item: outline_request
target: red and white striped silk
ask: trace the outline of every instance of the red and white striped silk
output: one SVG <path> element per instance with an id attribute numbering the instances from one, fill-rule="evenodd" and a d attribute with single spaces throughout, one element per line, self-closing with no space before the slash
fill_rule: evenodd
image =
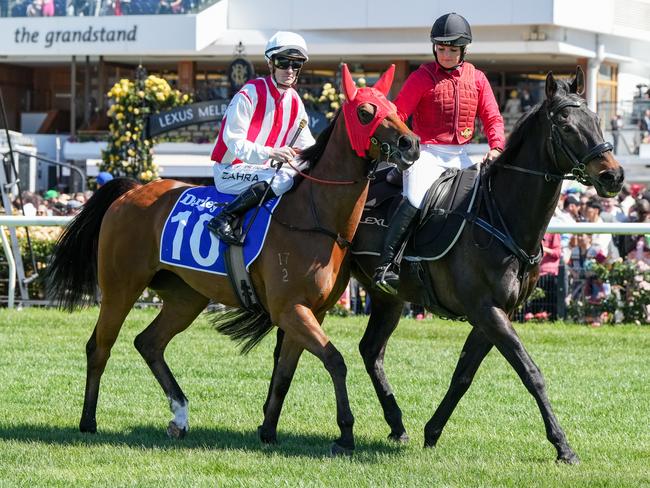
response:
<path id="1" fill-rule="evenodd" d="M 269 166 L 270 149 L 285 146 L 298 129 L 300 121 L 307 118 L 303 103 L 296 91 L 291 88 L 281 93 L 270 76 L 249 81 L 233 98 L 224 116 L 219 134 L 210 158 L 217 163 L 226 164 L 235 164 L 243 162 Z M 308 128 L 304 127 L 293 147 L 302 149 L 311 145 L 315 142 Z"/>

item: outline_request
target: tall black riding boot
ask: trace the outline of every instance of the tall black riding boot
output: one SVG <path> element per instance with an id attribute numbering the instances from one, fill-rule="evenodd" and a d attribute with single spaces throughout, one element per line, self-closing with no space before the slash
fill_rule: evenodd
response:
<path id="1" fill-rule="evenodd" d="M 221 213 L 208 222 L 207 227 L 212 232 L 223 242 L 232 245 L 243 245 L 240 241 L 240 236 L 236 235 L 233 225 L 236 219 L 240 217 L 248 210 L 256 206 L 264 196 L 265 201 L 277 195 L 270 188 L 265 197 L 264 194 L 268 186 L 267 182 L 262 181 L 254 184 L 239 195 L 223 209 Z"/>
<path id="2" fill-rule="evenodd" d="M 375 270 L 374 282 L 376 287 L 388 293 L 396 294 L 399 283 L 399 258 L 397 255 L 407 235 L 412 222 L 420 209 L 411 205 L 407 198 L 404 197 L 392 218 L 384 240 L 384 244 L 381 257 L 381 263 Z"/>

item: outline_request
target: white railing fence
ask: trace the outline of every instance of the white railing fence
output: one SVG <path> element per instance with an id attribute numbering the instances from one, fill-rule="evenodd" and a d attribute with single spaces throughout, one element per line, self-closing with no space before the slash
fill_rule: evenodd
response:
<path id="1" fill-rule="evenodd" d="M 3 249 L 8 262 L 9 268 L 8 307 L 13 309 L 15 302 L 16 270 L 14 257 L 5 232 L 5 227 L 55 226 L 66 226 L 73 217 L 68 216 L 46 217 L 0 216 L 0 231 Z M 650 223 L 577 223 L 573 224 L 551 224 L 546 231 L 552 233 L 597 234 L 635 235 L 650 234 Z"/>

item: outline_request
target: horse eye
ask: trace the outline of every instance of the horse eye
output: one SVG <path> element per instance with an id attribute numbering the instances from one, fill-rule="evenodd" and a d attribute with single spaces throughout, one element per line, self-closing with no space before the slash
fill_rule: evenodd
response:
<path id="1" fill-rule="evenodd" d="M 374 118 L 375 107 L 371 105 L 368 106 L 372 109 L 372 112 L 367 109 L 366 107 L 362 106 L 358 107 L 357 112 L 359 119 L 363 125 L 369 124 Z"/>
<path id="2" fill-rule="evenodd" d="M 562 130 L 565 132 L 571 132 L 573 129 L 571 125 L 567 124 L 562 126 Z"/>

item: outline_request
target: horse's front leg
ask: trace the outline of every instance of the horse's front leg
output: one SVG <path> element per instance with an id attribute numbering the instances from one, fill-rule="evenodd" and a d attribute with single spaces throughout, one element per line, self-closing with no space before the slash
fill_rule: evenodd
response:
<path id="1" fill-rule="evenodd" d="M 343 357 L 330 341 L 320 326 L 319 320 L 315 317 L 311 309 L 303 305 L 294 305 L 291 309 L 280 314 L 279 324 L 285 332 L 284 338 L 276 370 L 276 376 L 282 374 L 285 379 L 290 378 L 287 373 L 291 367 L 295 368 L 299 355 L 296 357 L 297 351 L 307 350 L 319 358 L 330 375 L 333 381 L 337 407 L 337 421 L 340 431 L 340 437 L 332 444 L 331 451 L 333 455 L 346 454 L 351 454 L 355 447 L 353 431 L 354 418 L 350 408 L 346 383 L 347 369 Z M 265 417 L 265 424 L 268 419 L 270 425 L 273 421 L 273 416 L 279 414 L 282 403 L 276 394 L 286 394 L 282 383 L 278 381 L 278 390 L 273 386 L 267 405 Z M 285 350 L 285 343 L 287 352 L 286 371 L 281 367 Z"/>
<path id="2" fill-rule="evenodd" d="M 379 292 L 370 291 L 372 310 L 367 328 L 359 345 L 359 349 L 364 361 L 367 373 L 370 377 L 383 410 L 385 419 L 391 430 L 388 438 L 400 442 L 405 442 L 409 439 L 402 421 L 402 414 L 384 371 L 384 354 L 388 340 L 394 331 L 400 320 L 403 307 L 403 302 L 395 297 Z"/>
<path id="3" fill-rule="evenodd" d="M 470 318 L 471 323 L 479 327 L 491 343 L 496 347 L 515 370 L 526 387 L 538 404 L 545 426 L 547 438 L 554 446 L 557 452 L 557 460 L 571 464 L 577 464 L 580 460 L 569 445 L 566 436 L 559 423 L 551 407 L 546 391 L 545 382 L 541 372 L 528 353 L 504 311 L 494 306 L 483 307 L 475 318 Z"/>
<path id="4" fill-rule="evenodd" d="M 435 446 L 446 424 L 458 403 L 469 388 L 480 365 L 485 357 L 491 349 L 492 345 L 480 330 L 473 327 L 463 347 L 448 389 L 442 401 L 431 418 L 427 423 L 424 430 L 424 447 L 431 447 Z"/>

